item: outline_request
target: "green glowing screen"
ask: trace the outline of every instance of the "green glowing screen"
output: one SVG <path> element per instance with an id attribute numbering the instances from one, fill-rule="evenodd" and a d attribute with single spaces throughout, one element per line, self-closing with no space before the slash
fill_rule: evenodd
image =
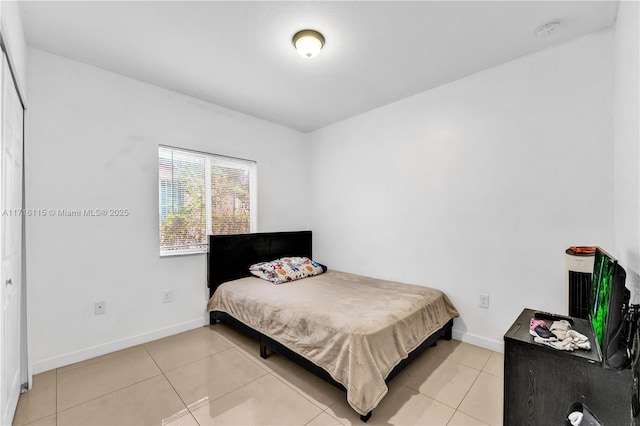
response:
<path id="1" fill-rule="evenodd" d="M 616 264 L 616 261 L 600 250 L 597 250 L 595 255 L 593 279 L 591 295 L 592 305 L 591 319 L 596 339 L 599 344 L 600 348 L 604 348 L 604 340 L 606 335 L 607 317 L 610 307 L 610 300 Z"/>

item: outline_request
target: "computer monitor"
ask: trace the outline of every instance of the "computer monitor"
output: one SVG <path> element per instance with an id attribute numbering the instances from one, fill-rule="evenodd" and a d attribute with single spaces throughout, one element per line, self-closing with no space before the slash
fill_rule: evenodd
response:
<path id="1" fill-rule="evenodd" d="M 592 306 L 590 316 L 597 345 L 602 356 L 604 365 L 619 369 L 626 361 L 626 347 L 622 343 L 621 334 L 625 311 L 629 301 L 629 292 L 625 287 L 626 274 L 624 270 L 613 257 L 597 246 L 595 254 L 591 296 Z"/>

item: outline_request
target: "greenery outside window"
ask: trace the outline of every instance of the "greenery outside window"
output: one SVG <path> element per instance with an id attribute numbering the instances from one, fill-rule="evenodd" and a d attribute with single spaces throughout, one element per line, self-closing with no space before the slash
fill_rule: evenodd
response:
<path id="1" fill-rule="evenodd" d="M 212 234 L 218 235 L 256 232 L 256 162 L 164 146 L 159 146 L 159 214 L 160 256 L 207 252 L 207 235 Z"/>

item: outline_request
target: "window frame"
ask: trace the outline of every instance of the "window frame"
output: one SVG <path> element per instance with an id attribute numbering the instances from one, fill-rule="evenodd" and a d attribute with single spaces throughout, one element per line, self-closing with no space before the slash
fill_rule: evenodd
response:
<path id="1" fill-rule="evenodd" d="M 163 206 L 162 190 L 174 192 L 176 187 L 167 184 L 162 178 L 160 170 L 161 164 L 161 150 L 164 149 L 196 156 L 204 156 L 204 174 L 205 236 L 212 235 L 212 201 L 211 168 L 214 163 L 232 168 L 239 164 L 249 169 L 249 233 L 257 233 L 257 210 L 258 206 L 257 183 L 257 161 L 241 158 L 167 145 L 159 144 L 157 152 L 158 188 L 158 209 L 157 213 L 158 221 L 158 244 L 160 257 L 167 257 L 200 254 L 206 254 L 208 250 L 207 246 L 208 242 L 205 238 L 205 243 L 193 243 L 183 247 L 194 247 L 190 248 L 180 249 L 181 246 L 161 246 L 161 230 Z M 176 249 L 166 249 L 169 247 L 176 247 Z"/>

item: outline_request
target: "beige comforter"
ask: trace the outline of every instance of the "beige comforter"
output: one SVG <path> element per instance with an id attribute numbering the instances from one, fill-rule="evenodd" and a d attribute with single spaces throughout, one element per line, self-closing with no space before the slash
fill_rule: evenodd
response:
<path id="1" fill-rule="evenodd" d="M 440 291 L 425 287 L 380 280 L 334 271 L 329 271 L 320 275 L 279 285 L 254 277 L 248 277 L 222 284 L 208 303 L 208 309 L 225 312 L 303 356 L 324 369 L 347 389 L 347 401 L 357 413 L 364 415 L 375 408 L 388 391 L 385 380 L 390 371 L 415 348 L 450 320 L 460 315 L 447 297 Z"/>

